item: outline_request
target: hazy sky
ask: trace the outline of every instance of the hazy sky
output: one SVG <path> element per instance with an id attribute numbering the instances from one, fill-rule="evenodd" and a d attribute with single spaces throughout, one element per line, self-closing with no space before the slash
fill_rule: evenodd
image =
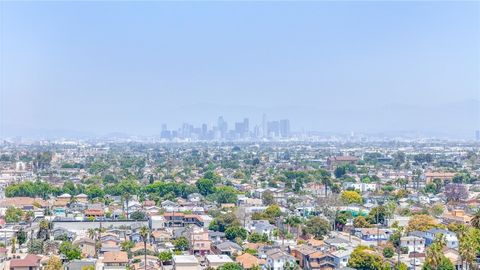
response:
<path id="1" fill-rule="evenodd" d="M 260 111 L 267 111 L 270 117 L 289 117 L 294 128 L 337 130 L 336 126 L 326 126 L 315 114 L 325 110 L 369 110 L 394 106 L 429 107 L 480 99 L 480 2 L 318 2 L 292 3 L 282 2 L 205 3 L 113 2 L 87 2 L 2 2 L 2 60 L 3 69 L 2 124 L 5 131 L 20 129 L 60 129 L 102 133 L 116 131 L 149 134 L 159 133 L 161 123 L 168 123 L 172 129 L 184 121 L 214 123 L 217 115 L 224 114 L 231 123 L 244 115 L 261 119 Z"/>

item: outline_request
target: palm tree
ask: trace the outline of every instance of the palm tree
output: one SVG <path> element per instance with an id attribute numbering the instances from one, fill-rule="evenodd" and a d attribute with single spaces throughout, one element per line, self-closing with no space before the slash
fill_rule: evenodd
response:
<path id="1" fill-rule="evenodd" d="M 430 265 L 433 269 L 437 269 L 437 267 L 441 264 L 442 260 L 444 257 L 443 250 L 446 245 L 445 238 L 443 234 L 437 236 L 433 244 L 427 249 L 426 254 L 425 264 Z"/>
<path id="2" fill-rule="evenodd" d="M 123 201 L 126 203 L 122 204 L 124 203 L 121 204 L 124 205 L 124 213 L 126 210 L 126 217 L 128 220 L 129 216 L 129 211 L 128 213 L 129 209 L 128 210 L 129 206 L 129 201 L 131 197 L 131 194 L 129 193 L 124 193 L 122 196 Z M 126 209 L 125 207 L 126 205 Z"/>
<path id="3" fill-rule="evenodd" d="M 16 253 L 16 237 L 13 237 L 11 240 L 11 246 L 12 244 L 11 252 L 12 254 Z"/>
<path id="4" fill-rule="evenodd" d="M 480 208 L 474 215 L 474 216 L 471 221 L 471 225 L 476 228 L 479 229 L 480 229 Z"/>
<path id="5" fill-rule="evenodd" d="M 50 224 L 46 219 L 42 219 L 39 224 L 39 230 L 37 236 L 39 238 L 43 240 L 49 240 L 50 238 Z"/>
<path id="6" fill-rule="evenodd" d="M 89 228 L 88 231 L 88 237 L 92 239 L 95 239 L 96 235 L 96 230 L 93 228 Z"/>
<path id="7" fill-rule="evenodd" d="M 478 231 L 472 228 L 470 228 L 465 232 L 461 234 L 460 238 L 459 251 L 461 258 L 463 267 L 463 263 L 466 263 L 466 269 L 470 268 L 474 269 L 475 267 L 474 265 L 476 261 L 476 257 L 478 248 Z"/>
<path id="8" fill-rule="evenodd" d="M 395 180 L 395 183 L 399 186 L 403 187 L 403 188 L 405 191 L 408 183 L 408 180 L 404 178 L 399 178 Z"/>
<path id="9" fill-rule="evenodd" d="M 147 269 L 147 254 L 146 249 L 147 239 L 149 235 L 149 228 L 146 226 L 144 226 L 140 228 L 140 234 L 143 240 L 144 244 L 144 262 L 145 270 Z"/>
<path id="10" fill-rule="evenodd" d="M 322 181 L 321 179 L 323 186 L 324 184 L 325 192 L 325 197 L 329 196 L 328 195 L 328 188 L 332 183 L 330 177 L 326 176 L 322 177 Z"/>
<path id="11" fill-rule="evenodd" d="M 74 195 L 73 194 L 70 198 L 69 205 L 71 205 L 77 203 L 78 201 L 77 197 Z"/>

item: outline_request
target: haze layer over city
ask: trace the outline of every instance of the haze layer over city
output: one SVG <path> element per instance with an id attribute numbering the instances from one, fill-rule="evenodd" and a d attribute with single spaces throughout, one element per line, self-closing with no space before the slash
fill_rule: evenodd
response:
<path id="1" fill-rule="evenodd" d="M 0 270 L 476 270 L 480 269 L 480 1 L 442 1 L 189 1 L 0 1 Z"/>
<path id="2" fill-rule="evenodd" d="M 222 116 L 229 124 L 229 130 L 235 130 L 235 123 L 249 118 L 249 132 L 254 133 L 257 125 L 260 135 L 269 132 L 263 130 L 264 114 L 269 122 L 288 118 L 292 133 L 322 132 L 328 134 L 358 134 L 465 139 L 475 140 L 475 131 L 480 129 L 479 92 L 479 55 L 480 39 L 478 2 L 310 2 L 306 3 L 216 2 L 58 2 L 2 1 L 2 137 L 60 138 L 65 137 L 97 137 L 117 133 L 128 135 L 161 136 L 163 123 L 169 130 L 178 131 L 186 123 L 200 129 L 204 123 L 209 130 L 218 127 L 218 118 Z"/>

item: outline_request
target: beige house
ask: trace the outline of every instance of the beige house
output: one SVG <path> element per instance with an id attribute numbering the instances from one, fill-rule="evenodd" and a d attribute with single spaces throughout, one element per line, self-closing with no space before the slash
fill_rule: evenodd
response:
<path id="1" fill-rule="evenodd" d="M 215 269 L 221 266 L 226 263 L 232 263 L 233 261 L 229 256 L 225 255 L 206 255 L 205 258 L 206 258 L 207 266 Z"/>
<path id="2" fill-rule="evenodd" d="M 79 246 L 81 250 L 83 255 L 86 257 L 94 257 L 95 255 L 95 241 L 89 238 L 82 238 L 74 242 L 74 244 Z"/>
<path id="3" fill-rule="evenodd" d="M 81 203 L 87 203 L 88 201 L 88 196 L 85 194 L 79 194 L 75 196 L 76 200 Z"/>
<path id="4" fill-rule="evenodd" d="M 125 270 L 127 267 L 128 261 L 128 257 L 127 252 L 120 251 L 117 251 L 113 252 L 105 252 L 103 260 L 103 270 Z"/>
<path id="5" fill-rule="evenodd" d="M 188 232 L 188 240 L 189 238 L 191 252 L 194 254 L 198 254 L 202 255 L 209 254 L 211 251 L 211 242 L 209 238 L 209 234 L 207 229 L 194 227 Z"/>
<path id="6" fill-rule="evenodd" d="M 201 268 L 199 262 L 195 256 L 193 255 L 174 255 L 173 258 L 173 270 L 200 270 Z"/>
<path id="7" fill-rule="evenodd" d="M 54 203 L 54 206 L 65 206 L 70 203 L 71 199 L 71 195 L 66 193 L 56 197 L 56 199 Z"/>
<path id="8" fill-rule="evenodd" d="M 445 181 L 451 181 L 455 175 L 455 173 L 451 172 L 426 172 L 425 175 L 425 182 L 426 184 L 430 183 L 435 179 L 440 179 L 444 182 Z"/>
<path id="9" fill-rule="evenodd" d="M 443 223 L 448 224 L 454 223 L 461 224 L 469 225 L 473 217 L 467 214 L 465 214 L 464 210 L 458 209 L 457 209 L 450 212 L 446 213 L 442 216 L 443 220 Z"/>

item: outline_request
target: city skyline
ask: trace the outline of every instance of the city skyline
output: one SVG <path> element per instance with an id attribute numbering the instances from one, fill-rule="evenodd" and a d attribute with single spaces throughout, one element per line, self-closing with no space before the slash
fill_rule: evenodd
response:
<path id="1" fill-rule="evenodd" d="M 263 113 L 277 119 L 290 119 L 293 130 L 330 132 L 401 133 L 435 134 L 455 138 L 473 138 L 475 130 L 480 129 L 480 55 L 479 2 L 377 2 L 242 3 L 78 2 L 49 2 L 45 3 L 2 1 L 2 55 L 1 136 L 68 133 L 105 134 L 116 132 L 145 135 L 158 134 L 161 122 L 176 127 L 185 121 L 197 125 L 209 120 L 212 125 L 219 114 L 231 120 L 246 117 L 259 122 Z"/>

